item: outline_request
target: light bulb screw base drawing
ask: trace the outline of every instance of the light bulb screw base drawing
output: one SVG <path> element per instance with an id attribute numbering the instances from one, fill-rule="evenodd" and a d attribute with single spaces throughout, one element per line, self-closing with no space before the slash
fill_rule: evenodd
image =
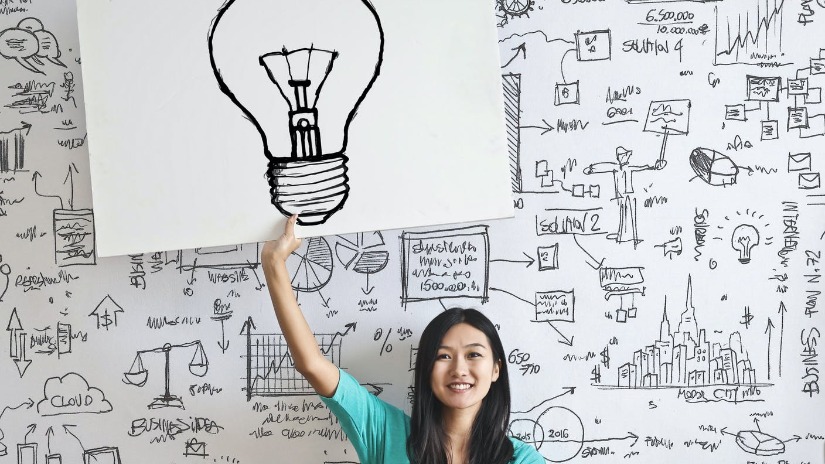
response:
<path id="1" fill-rule="evenodd" d="M 332 154 L 306 158 L 270 158 L 267 176 L 270 185 L 271 203 L 286 216 L 299 214 L 298 225 L 313 225 L 322 224 L 344 205 L 349 193 L 349 189 L 346 164 L 349 159 L 343 154 Z"/>

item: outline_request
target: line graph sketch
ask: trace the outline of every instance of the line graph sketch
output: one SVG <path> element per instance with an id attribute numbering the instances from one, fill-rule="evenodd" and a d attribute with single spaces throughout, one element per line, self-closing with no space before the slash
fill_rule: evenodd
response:
<path id="1" fill-rule="evenodd" d="M 316 395 L 315 391 L 308 381 L 296 369 L 292 355 L 282 334 L 274 333 L 267 334 L 261 333 L 252 333 L 256 326 L 250 317 L 244 325 L 242 334 L 246 336 L 246 354 L 242 356 L 246 361 L 246 396 L 248 402 L 253 397 L 272 397 L 302 395 Z M 356 324 L 346 324 L 346 331 L 329 334 L 315 334 L 322 355 L 331 362 L 340 367 L 342 342 L 343 337 L 355 329 Z"/>
<path id="2" fill-rule="evenodd" d="M 714 65 L 746 64 L 757 65 L 771 63 L 775 65 L 783 65 L 782 50 L 782 36 L 785 0 L 748 0 L 727 3 L 716 7 L 716 40 Z"/>

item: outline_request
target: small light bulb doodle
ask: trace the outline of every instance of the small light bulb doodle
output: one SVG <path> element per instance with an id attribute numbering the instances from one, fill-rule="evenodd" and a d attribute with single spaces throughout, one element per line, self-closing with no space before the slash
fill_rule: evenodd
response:
<path id="1" fill-rule="evenodd" d="M 734 250 L 739 251 L 739 262 L 743 264 L 747 264 L 750 262 L 752 249 L 760 243 L 760 237 L 759 232 L 754 226 L 747 224 L 741 224 L 734 229 L 731 239 L 731 244 Z"/>

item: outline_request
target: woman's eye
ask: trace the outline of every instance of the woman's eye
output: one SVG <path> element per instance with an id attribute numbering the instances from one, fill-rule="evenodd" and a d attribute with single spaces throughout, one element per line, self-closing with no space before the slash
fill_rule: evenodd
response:
<path id="1" fill-rule="evenodd" d="M 437 355 L 437 359 L 449 359 L 449 355 L 442 353 Z"/>
<path id="2" fill-rule="evenodd" d="M 472 358 L 476 357 L 480 357 L 482 356 L 481 353 L 475 352 L 473 352 L 468 355 L 468 356 Z"/>

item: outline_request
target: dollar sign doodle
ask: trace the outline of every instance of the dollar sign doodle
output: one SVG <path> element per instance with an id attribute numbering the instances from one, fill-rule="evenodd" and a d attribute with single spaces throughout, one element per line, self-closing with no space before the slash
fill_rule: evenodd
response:
<path id="1" fill-rule="evenodd" d="M 746 329 L 748 328 L 754 317 L 751 313 L 750 310 L 749 306 L 746 306 L 744 315 L 742 316 L 742 320 L 739 324 L 745 325 Z"/>
<path id="2" fill-rule="evenodd" d="M 596 364 L 591 372 L 593 375 L 590 379 L 595 383 L 601 383 L 600 365 Z"/>

